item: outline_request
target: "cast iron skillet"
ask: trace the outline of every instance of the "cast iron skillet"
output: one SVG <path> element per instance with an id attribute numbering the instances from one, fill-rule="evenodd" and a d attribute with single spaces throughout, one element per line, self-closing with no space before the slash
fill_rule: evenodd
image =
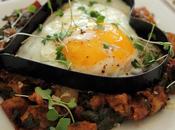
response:
<path id="1" fill-rule="evenodd" d="M 16 52 L 20 46 L 22 41 L 28 37 L 22 36 L 17 36 L 12 44 L 8 47 L 4 53 L 0 55 L 0 63 L 1 67 L 14 72 L 35 77 L 38 78 L 42 78 L 49 81 L 58 83 L 58 84 L 82 90 L 88 90 L 100 92 L 111 93 L 129 92 L 129 93 L 144 89 L 151 86 L 156 83 L 161 79 L 163 70 L 167 60 L 167 58 L 157 67 L 139 75 L 126 77 L 105 77 L 86 74 L 66 70 L 55 67 L 40 63 L 25 59 L 15 56 Z M 39 24 L 44 22 L 49 15 L 48 9 L 46 4 L 32 19 L 29 24 L 25 26 L 26 32 L 32 33 L 36 29 Z M 131 17 L 130 22 L 131 26 L 135 29 L 139 36 L 142 36 L 143 38 L 147 38 L 148 34 L 151 32 L 152 26 L 151 24 L 142 21 Z M 164 42 L 168 40 L 165 35 L 161 30 L 156 27 L 153 33 L 154 33 L 156 37 L 155 41 L 160 41 Z M 130 0 L 124 0 L 132 8 L 134 4 L 134 1 Z M 58 4 L 53 2 L 54 8 L 58 7 Z"/>

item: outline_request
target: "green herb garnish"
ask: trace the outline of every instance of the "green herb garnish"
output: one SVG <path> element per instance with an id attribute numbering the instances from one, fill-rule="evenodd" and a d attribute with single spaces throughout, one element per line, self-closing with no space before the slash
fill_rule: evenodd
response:
<path id="1" fill-rule="evenodd" d="M 141 42 L 137 41 L 135 41 L 134 44 L 134 46 L 137 50 L 142 51 L 144 50 L 144 46 Z"/>
<path id="2" fill-rule="evenodd" d="M 109 49 L 110 46 L 106 43 L 104 43 L 103 46 L 104 49 Z"/>
<path id="3" fill-rule="evenodd" d="M 141 64 L 135 59 L 135 60 L 131 62 L 132 66 L 135 68 L 141 68 Z"/>
<path id="4" fill-rule="evenodd" d="M 47 4 L 48 8 L 51 12 L 52 15 L 53 12 L 53 8 L 52 7 L 51 0 L 48 0 Z"/>
<path id="5" fill-rule="evenodd" d="M 62 115 L 58 115 L 60 114 L 54 109 L 50 109 L 47 113 L 47 119 L 50 121 L 55 121 Z"/>
<path id="6" fill-rule="evenodd" d="M 39 24 L 37 31 L 40 32 L 42 31 L 43 27 L 43 25 L 41 24 Z"/>
<path id="7" fill-rule="evenodd" d="M 56 12 L 56 16 L 62 17 L 64 14 L 64 13 L 62 9 L 58 9 Z"/>
<path id="8" fill-rule="evenodd" d="M 89 6 L 91 7 L 95 4 L 97 4 L 97 1 L 96 0 L 93 0 L 89 1 Z"/>
<path id="9" fill-rule="evenodd" d="M 19 17 L 21 13 L 21 10 L 20 9 L 16 9 L 15 12 L 15 14 Z"/>
<path id="10" fill-rule="evenodd" d="M 99 16 L 101 16 L 101 14 L 97 11 L 90 11 L 90 16 L 96 18 Z"/>
<path id="11" fill-rule="evenodd" d="M 44 99 L 50 99 L 50 96 L 52 91 L 49 89 L 43 90 L 39 87 L 36 87 L 35 90 L 35 92 L 39 95 Z"/>
<path id="12" fill-rule="evenodd" d="M 66 30 L 68 31 L 62 31 L 58 33 L 56 33 L 52 35 L 48 35 L 44 38 L 43 38 L 42 42 L 44 45 L 48 42 L 46 41 L 56 41 L 60 42 L 64 40 L 64 39 L 72 34 L 72 31 L 70 30 Z"/>
<path id="13" fill-rule="evenodd" d="M 72 31 L 70 30 L 66 30 L 68 31 L 61 31 L 61 32 L 57 34 L 57 36 L 60 40 L 64 40 L 65 38 L 70 36 L 72 33 Z M 56 35 L 55 34 L 55 36 L 56 36 Z"/>
<path id="14" fill-rule="evenodd" d="M 143 59 L 143 63 L 145 66 L 149 66 L 155 62 L 156 62 L 156 59 L 153 53 L 149 52 L 145 52 L 144 58 Z"/>
<path id="15" fill-rule="evenodd" d="M 63 53 L 62 52 L 62 51 L 64 47 L 63 45 L 59 45 L 61 46 L 57 47 L 56 52 L 56 60 L 66 60 L 66 59 Z"/>
<path id="16" fill-rule="evenodd" d="M 164 50 L 168 51 L 171 57 L 174 57 L 174 53 L 172 43 L 168 42 L 161 42 L 160 45 L 162 45 L 164 49 Z"/>
<path id="17" fill-rule="evenodd" d="M 37 7 L 34 5 L 30 5 L 27 9 L 28 12 L 31 13 L 35 13 L 37 11 Z"/>
<path id="18" fill-rule="evenodd" d="M 72 112 L 69 110 L 75 108 L 77 105 L 75 101 L 75 99 L 70 100 L 72 101 L 66 102 L 62 101 L 59 97 L 53 96 L 51 96 L 52 91 L 50 89 L 44 90 L 39 87 L 36 87 L 35 90 L 36 94 L 37 94 L 43 98 L 44 99 L 48 101 L 48 105 L 49 111 L 47 113 L 47 119 L 50 121 L 58 121 L 57 126 L 55 127 L 50 127 L 50 130 L 67 130 L 67 129 L 70 124 L 72 119 L 73 124 L 75 122 Z M 70 120 L 70 118 L 66 118 L 65 115 L 62 115 L 60 114 L 56 111 L 55 106 L 59 106 L 65 108 L 69 114 L 71 118 Z"/>
<path id="19" fill-rule="evenodd" d="M 50 35 L 48 35 L 44 38 L 43 39 L 41 42 L 45 45 L 48 41 L 53 40 L 51 38 L 53 37 Z"/>
<path id="20" fill-rule="evenodd" d="M 64 47 L 65 46 L 59 45 L 61 46 L 57 47 L 56 52 L 56 60 L 60 63 L 67 67 L 68 69 L 70 66 L 70 62 L 68 61 L 67 60 L 65 56 L 62 52 L 62 51 Z"/>
<path id="21" fill-rule="evenodd" d="M 102 23 L 104 22 L 105 18 L 106 17 L 102 15 L 97 11 L 90 11 L 90 16 L 94 18 L 96 18 L 96 20 L 97 24 Z"/>
<path id="22" fill-rule="evenodd" d="M 68 130 L 68 126 L 70 125 L 71 121 L 69 118 L 61 118 L 58 123 L 56 127 L 56 130 Z"/>
<path id="23" fill-rule="evenodd" d="M 95 22 L 99 23 L 103 23 L 105 19 L 105 16 L 101 16 L 103 15 L 97 17 L 97 21 Z"/>
<path id="24" fill-rule="evenodd" d="M 87 13 L 87 11 L 85 7 L 84 6 L 80 6 L 79 8 L 78 6 L 78 10 L 80 10 L 84 12 L 85 13 Z"/>

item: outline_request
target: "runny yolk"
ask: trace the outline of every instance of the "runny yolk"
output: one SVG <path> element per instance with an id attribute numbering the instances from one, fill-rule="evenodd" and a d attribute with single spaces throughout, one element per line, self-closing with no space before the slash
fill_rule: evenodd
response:
<path id="1" fill-rule="evenodd" d="M 91 38 L 85 40 L 83 39 L 74 39 L 74 38 L 70 40 L 69 41 L 66 45 L 67 49 L 65 49 L 64 47 L 63 52 L 67 59 L 69 61 L 73 64 L 71 65 L 77 67 L 83 67 L 81 66 L 87 67 L 91 67 L 104 60 L 110 57 L 114 58 L 116 61 L 122 65 L 123 63 L 124 65 L 127 60 L 127 59 L 131 59 L 135 53 L 136 50 L 135 49 L 131 41 L 121 30 L 116 27 L 112 26 L 112 29 L 106 30 L 99 30 L 101 29 L 87 31 L 88 33 L 93 32 L 95 35 Z M 107 47 L 106 49 L 104 46 L 105 44 Z"/>

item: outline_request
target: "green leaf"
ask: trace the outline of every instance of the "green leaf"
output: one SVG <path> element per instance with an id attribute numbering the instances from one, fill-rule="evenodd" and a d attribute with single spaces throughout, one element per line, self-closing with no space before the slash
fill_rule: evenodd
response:
<path id="1" fill-rule="evenodd" d="M 64 13 L 62 9 L 58 9 L 56 12 L 56 16 L 62 17 L 64 14 Z"/>
<path id="2" fill-rule="evenodd" d="M 53 38 L 52 39 L 56 40 L 60 39 L 62 41 L 67 37 L 71 35 L 72 33 L 72 31 L 70 30 L 66 30 L 68 31 L 62 31 L 58 33 L 56 33 L 52 36 Z"/>
<path id="3" fill-rule="evenodd" d="M 99 23 L 103 23 L 105 19 L 105 18 L 106 17 L 101 15 L 97 17 L 97 21 L 95 22 Z"/>
<path id="4" fill-rule="evenodd" d="M 103 46 L 104 49 L 109 49 L 109 45 L 106 43 L 104 43 Z"/>
<path id="5" fill-rule="evenodd" d="M 58 123 L 56 127 L 56 130 L 68 130 L 68 126 L 70 125 L 71 121 L 69 118 L 61 118 Z"/>
<path id="6" fill-rule="evenodd" d="M 132 66 L 135 68 L 141 68 L 141 66 L 137 60 L 135 58 L 135 60 L 131 62 Z"/>
<path id="7" fill-rule="evenodd" d="M 47 113 L 47 119 L 50 121 L 56 121 L 60 116 L 56 110 L 54 109 L 50 109 Z"/>
<path id="8" fill-rule="evenodd" d="M 70 100 L 71 101 L 67 103 L 67 106 L 71 109 L 75 108 L 77 105 L 75 98 L 74 98 Z"/>
<path id="9" fill-rule="evenodd" d="M 92 10 L 91 12 L 90 10 L 90 16 L 96 18 L 99 16 L 101 16 L 101 14 L 97 11 Z"/>
<path id="10" fill-rule="evenodd" d="M 173 48 L 172 43 L 168 42 L 161 42 L 160 45 L 162 45 L 164 49 L 164 50 L 168 51 L 171 57 L 174 57 L 174 52 Z"/>
<path id="11" fill-rule="evenodd" d="M 91 7 L 95 4 L 97 4 L 97 1 L 96 0 L 93 0 L 89 1 L 89 6 Z"/>
<path id="12" fill-rule="evenodd" d="M 106 17 L 102 15 L 97 11 L 90 11 L 90 16 L 94 18 L 96 18 L 96 22 L 99 23 L 100 23 L 104 22 L 105 18 Z"/>
<path id="13" fill-rule="evenodd" d="M 15 14 L 19 17 L 21 13 L 21 10 L 20 9 L 16 9 L 15 12 Z"/>
<path id="14" fill-rule="evenodd" d="M 135 43 L 134 41 L 134 46 L 137 50 L 142 51 L 144 50 L 144 46 L 142 45 L 143 44 L 137 41 Z"/>
<path id="15" fill-rule="evenodd" d="M 70 32 L 68 31 L 62 31 L 61 33 L 60 31 L 58 38 L 59 36 L 60 40 L 64 40 L 64 38 L 70 35 Z"/>
<path id="16" fill-rule="evenodd" d="M 47 42 L 48 41 L 52 40 L 52 36 L 48 35 L 44 38 L 43 39 L 41 42 L 45 45 Z"/>
<path id="17" fill-rule="evenodd" d="M 169 42 L 161 42 L 160 44 L 163 46 L 164 50 L 169 50 L 171 45 L 173 45 Z"/>
<path id="18" fill-rule="evenodd" d="M 50 99 L 52 97 L 50 96 L 52 92 L 50 89 L 43 90 L 42 88 L 39 87 L 36 87 L 35 90 L 36 94 L 40 95 L 43 99 Z"/>
<path id="19" fill-rule="evenodd" d="M 30 5 L 29 7 L 28 5 L 27 11 L 30 13 L 35 13 L 37 11 L 37 7 L 34 5 Z"/>
<path id="20" fill-rule="evenodd" d="M 84 12 L 85 13 L 87 13 L 87 11 L 85 7 L 84 6 L 80 6 L 79 8 L 78 6 L 78 10 L 80 10 Z"/>

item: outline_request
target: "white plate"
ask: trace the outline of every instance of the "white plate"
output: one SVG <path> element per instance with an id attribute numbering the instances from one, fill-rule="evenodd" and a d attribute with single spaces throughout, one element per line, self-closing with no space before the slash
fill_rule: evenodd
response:
<path id="1" fill-rule="evenodd" d="M 174 1 L 172 0 L 135 0 L 136 2 L 136 6 L 146 6 L 149 10 L 155 14 L 155 17 L 158 24 L 161 29 L 167 32 L 171 32 L 175 33 L 175 10 L 169 5 L 167 1 Z"/>
<path id="2" fill-rule="evenodd" d="M 172 97 L 172 98 L 169 102 L 167 107 L 162 111 L 157 114 L 142 121 L 136 122 L 127 122 L 123 123 L 120 127 L 115 128 L 112 130 L 175 130 L 175 118 L 174 120 L 175 114 L 175 97 Z M 163 2 L 165 1 L 157 0 L 136 0 L 136 5 L 139 6 L 144 6 L 146 5 L 148 9 L 149 9 L 154 13 L 156 17 L 156 21 L 158 21 L 158 23 L 159 27 L 166 31 L 173 32 L 175 33 L 175 25 L 174 27 L 175 19 L 175 14 L 172 9 L 168 6 L 169 5 Z M 14 9 L 22 8 L 25 7 L 31 3 L 35 1 L 36 0 L 7 0 L 9 1 L 1 2 L 0 3 L 0 19 L 6 15 L 10 14 Z M 3 130 L 14 130 L 14 129 L 2 110 L 0 107 L 0 129 Z M 4 25 L 3 24 L 2 20 L 1 22 L 0 20 L 0 26 Z M 47 0 L 40 0 L 42 3 Z"/>

